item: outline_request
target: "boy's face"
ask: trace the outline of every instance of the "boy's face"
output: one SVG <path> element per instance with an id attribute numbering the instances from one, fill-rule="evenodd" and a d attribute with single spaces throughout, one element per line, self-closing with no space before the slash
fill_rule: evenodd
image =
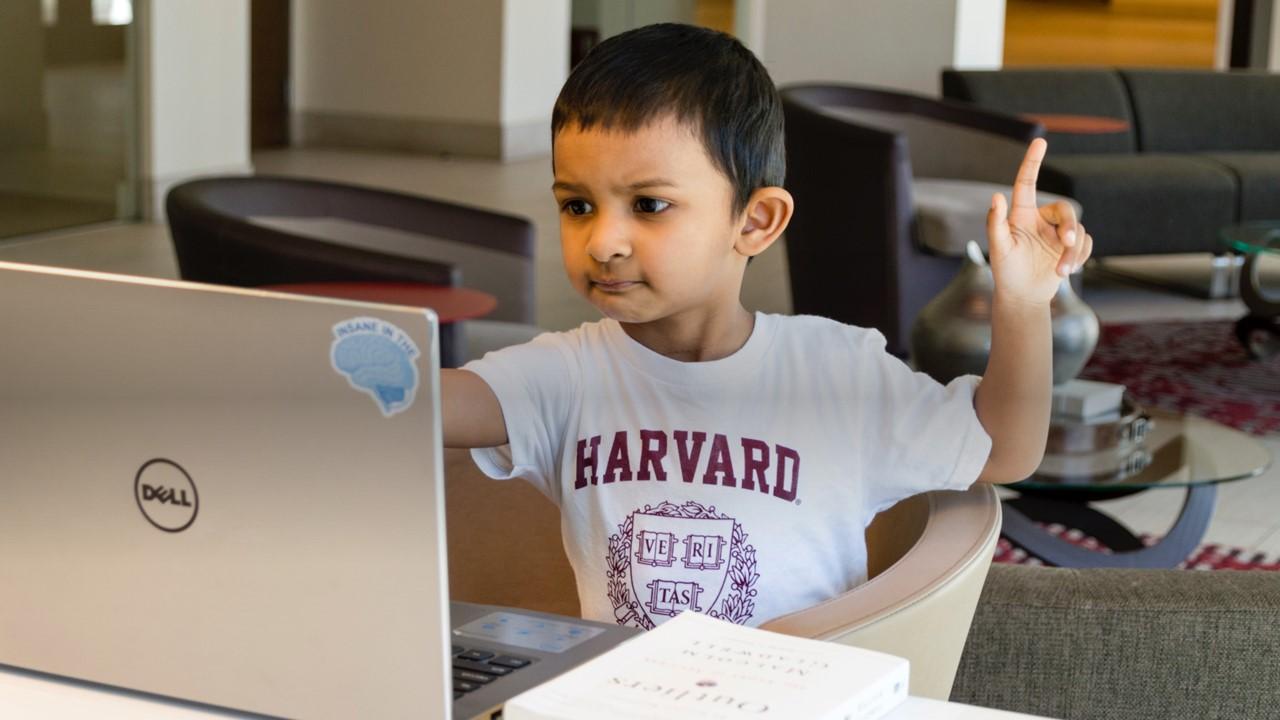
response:
<path id="1" fill-rule="evenodd" d="M 554 137 L 555 198 L 560 208 L 563 262 L 572 285 L 607 316 L 625 323 L 645 323 L 675 316 L 698 318 L 725 311 L 737 303 L 746 258 L 735 250 L 735 243 L 742 230 L 742 220 L 731 215 L 733 191 L 729 180 L 713 165 L 700 140 L 686 126 L 665 118 L 633 132 L 580 128 L 571 122 Z"/>

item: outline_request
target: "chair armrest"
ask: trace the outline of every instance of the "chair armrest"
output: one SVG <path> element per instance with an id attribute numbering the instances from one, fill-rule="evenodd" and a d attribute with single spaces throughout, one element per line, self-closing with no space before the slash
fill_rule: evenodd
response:
<path id="1" fill-rule="evenodd" d="M 862 585 L 823 603 L 764 623 L 762 629 L 794 635 L 838 642 L 906 657 L 912 662 L 911 693 L 936 699 L 947 699 L 969 624 L 1000 530 L 1000 506 L 993 487 L 981 483 L 964 492 L 937 491 L 907 501 L 923 501 L 924 529 L 915 545 L 894 564 Z"/>

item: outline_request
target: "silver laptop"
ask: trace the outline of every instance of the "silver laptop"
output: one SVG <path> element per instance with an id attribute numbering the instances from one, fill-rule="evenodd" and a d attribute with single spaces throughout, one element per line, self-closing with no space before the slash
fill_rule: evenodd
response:
<path id="1" fill-rule="evenodd" d="M 431 311 L 0 263 L 0 666 L 241 712 L 290 717 L 489 717 L 507 698 L 617 644 L 629 634 L 613 626 L 516 610 L 448 603 L 436 320 Z"/>

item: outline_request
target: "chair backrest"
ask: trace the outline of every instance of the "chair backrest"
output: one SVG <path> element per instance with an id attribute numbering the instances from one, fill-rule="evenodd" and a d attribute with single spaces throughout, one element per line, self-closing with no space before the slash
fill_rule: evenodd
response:
<path id="1" fill-rule="evenodd" d="M 466 285 L 496 295 L 499 307 L 488 318 L 512 322 L 534 321 L 534 231 L 532 223 L 525 219 L 416 196 L 370 188 L 299 178 L 253 176 L 205 178 L 177 185 L 167 195 L 166 208 L 181 276 L 185 279 L 231 285 L 248 286 L 294 282 L 384 280 Z"/>
<path id="2" fill-rule="evenodd" d="M 1025 153 L 1027 144 L 1036 132 L 1034 123 L 1011 116 L 971 108 L 958 103 L 894 91 L 852 86 L 796 86 L 788 89 L 789 96 L 817 100 L 819 111 L 863 125 L 882 129 L 906 136 L 911 175 L 917 178 L 972 180 L 1008 184 L 1016 172 Z"/>
<path id="3" fill-rule="evenodd" d="M 1177 153 L 1189 152 L 1280 151 L 1280 74 L 1256 71 L 1235 71 L 1155 69 L 1145 68 L 1119 70 L 1131 97 L 1139 146 L 1143 152 Z"/>
<path id="4" fill-rule="evenodd" d="M 784 88 L 781 92 L 786 126 L 786 187 L 796 200 L 796 209 L 785 235 L 793 313 L 827 317 L 848 324 L 880 329 L 893 352 L 905 351 L 908 324 L 899 330 L 898 308 L 886 299 L 898 296 L 900 285 L 893 264 L 892 244 L 911 221 L 910 166 L 905 139 L 900 133 L 859 124 L 825 112 L 830 94 Z M 859 282 L 848 282 L 855 274 Z"/>
<path id="5" fill-rule="evenodd" d="M 1069 114 L 1101 116 L 1121 119 L 1130 123 L 1130 129 L 1121 132 L 1092 134 L 1049 133 L 1047 137 L 1053 154 L 1096 153 L 1131 153 L 1138 149 L 1135 119 L 1126 85 L 1119 73 L 1112 69 L 1082 69 L 943 70 L 942 87 L 944 97 L 1002 113 Z"/>
<path id="6" fill-rule="evenodd" d="M 781 93 L 787 131 L 787 188 L 796 199 L 796 210 L 785 237 L 794 313 L 824 316 L 849 324 L 878 329 L 884 334 L 890 352 L 906 356 L 910 327 L 920 309 L 955 275 L 957 261 L 919 253 L 912 234 L 914 207 L 911 191 L 913 143 L 930 147 L 917 159 L 942 176 L 964 176 L 966 166 L 977 180 L 997 174 L 1013 178 L 1022 147 L 1039 133 L 1038 125 L 988 111 L 904 93 L 842 85 L 787 86 Z M 956 136 L 988 138 L 981 145 L 967 140 L 957 145 Z M 990 146 L 1003 143 L 1012 153 L 992 154 Z M 945 167 L 935 155 L 951 152 Z"/>
<path id="7" fill-rule="evenodd" d="M 880 650 L 910 659 L 912 694 L 946 700 L 1000 528 L 999 504 L 993 488 L 983 485 L 964 492 L 936 492 L 910 498 L 879 514 L 866 531 L 869 581 L 836 598 L 764 624 L 767 629 Z M 457 600 L 521 607 L 569 615 L 581 613 L 573 574 L 564 552 L 558 510 L 528 483 L 490 481 L 476 468 L 466 450 L 447 450 L 445 461 L 450 595 Z"/>
<path id="8" fill-rule="evenodd" d="M 572 616 L 581 614 L 574 575 L 564 550 L 558 509 L 531 484 L 521 481 L 495 481 L 488 478 L 477 468 L 467 450 L 445 449 L 446 517 L 450 597 L 455 600 L 517 607 Z"/>

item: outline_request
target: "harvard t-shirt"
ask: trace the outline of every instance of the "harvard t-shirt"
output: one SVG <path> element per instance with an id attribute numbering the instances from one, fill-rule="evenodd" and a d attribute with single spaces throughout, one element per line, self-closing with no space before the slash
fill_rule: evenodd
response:
<path id="1" fill-rule="evenodd" d="M 978 477 L 991 444 L 975 414 L 972 398 L 978 379 L 969 375 L 943 386 L 886 353 L 882 334 L 820 318 L 757 313 L 751 338 L 733 355 L 710 362 L 682 362 L 657 354 L 629 337 L 615 320 L 603 320 L 491 353 L 464 366 L 487 381 L 501 403 L 509 444 L 472 451 L 480 468 L 493 479 L 525 478 L 561 508 L 563 538 L 586 618 L 650 628 L 687 609 L 751 626 L 836 596 L 866 579 L 865 527 L 877 512 L 910 495 L 937 489 L 965 489 Z"/>

